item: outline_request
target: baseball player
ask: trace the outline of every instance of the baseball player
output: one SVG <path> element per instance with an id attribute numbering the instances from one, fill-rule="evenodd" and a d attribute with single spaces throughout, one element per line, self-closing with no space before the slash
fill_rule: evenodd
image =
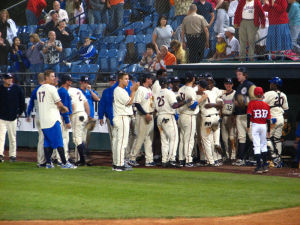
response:
<path id="1" fill-rule="evenodd" d="M 133 115 L 132 105 L 134 100 L 135 93 L 139 86 L 139 82 L 133 85 L 130 97 L 125 89 L 129 82 L 129 78 L 128 74 L 120 73 L 118 77 L 119 86 L 115 88 L 114 92 L 113 111 L 114 116 L 113 121 L 113 149 L 112 147 L 113 153 L 113 171 L 125 171 L 124 162 L 125 150 L 127 146 L 128 142 L 128 138 L 130 126 L 130 116 Z"/>
<path id="2" fill-rule="evenodd" d="M 11 163 L 16 161 L 17 148 L 16 137 L 17 119 L 25 110 L 25 100 L 23 92 L 21 88 L 17 85 L 13 83 L 13 75 L 9 73 L 3 75 L 3 83 L 0 87 L 0 162 L 4 162 L 4 150 L 6 133 L 8 133 L 9 145 L 9 157 Z"/>
<path id="3" fill-rule="evenodd" d="M 199 110 L 198 104 L 205 99 L 204 97 L 197 101 L 196 93 L 193 87 L 194 81 L 195 83 L 195 78 L 192 73 L 188 72 L 185 75 L 185 85 L 180 88 L 178 92 L 178 96 L 183 100 L 191 99 L 191 102 L 178 109 L 179 118 L 178 122 L 180 129 L 180 135 L 179 156 L 180 164 L 183 164 L 185 159 L 185 167 L 193 167 L 193 162 L 192 153 L 194 146 L 195 137 L 196 129 L 196 115 L 198 114 Z"/>
<path id="4" fill-rule="evenodd" d="M 85 153 L 86 129 L 85 127 L 87 122 L 91 117 L 90 116 L 90 111 L 88 102 L 83 93 L 77 88 L 70 87 L 68 90 L 72 103 L 72 113 L 71 117 L 73 141 L 74 142 L 76 147 L 75 150 L 75 155 L 76 159 L 79 153 L 79 156 L 80 160 L 76 162 L 77 167 L 78 166 L 82 166 L 86 165 L 85 157 Z"/>
<path id="5" fill-rule="evenodd" d="M 214 136 L 214 131 L 219 128 L 219 121 L 220 119 L 218 110 L 222 106 L 222 102 L 217 102 L 218 98 L 215 92 L 207 89 L 208 87 L 208 83 L 205 79 L 199 82 L 199 91 L 202 95 L 202 97 L 206 96 L 204 101 L 200 104 L 201 122 L 201 137 L 204 153 L 209 165 L 212 166 L 219 166 L 218 159 L 219 156 L 215 153 Z"/>
<path id="6" fill-rule="evenodd" d="M 71 125 L 70 116 L 72 113 L 72 107 L 71 98 L 68 92 L 68 90 L 70 87 L 72 83 L 72 79 L 70 74 L 64 74 L 61 79 L 61 86 L 58 90 L 58 93 L 64 106 L 66 106 L 68 108 L 68 112 L 64 113 L 61 113 L 62 119 L 62 125 L 61 123 L 62 130 L 62 134 L 64 146 L 65 157 L 68 162 L 69 159 L 69 147 L 68 149 L 69 141 L 69 129 L 71 129 Z"/>
<path id="7" fill-rule="evenodd" d="M 234 114 L 236 117 L 236 125 L 238 137 L 238 144 L 237 161 L 233 164 L 240 166 L 245 165 L 246 154 L 247 152 L 246 146 L 247 126 L 247 106 L 250 99 L 254 99 L 255 98 L 254 93 L 255 86 L 251 81 L 247 80 L 248 76 L 247 69 L 244 67 L 239 67 L 236 71 L 236 76 L 239 83 L 240 83 L 236 90 L 235 97 L 235 103 Z M 251 132 L 248 132 L 249 139 L 251 140 L 252 138 Z M 242 99 L 242 102 L 239 100 Z"/>
<path id="8" fill-rule="evenodd" d="M 55 73 L 51 70 L 46 70 L 45 73 L 45 83 L 38 89 L 37 94 L 38 109 L 39 111 L 41 129 L 42 129 L 44 136 L 44 152 L 46 160 L 46 169 L 53 168 L 55 167 L 51 161 L 51 156 L 53 152 L 53 149 L 57 149 L 61 159 L 62 163 L 61 168 L 73 169 L 77 167 L 66 161 L 63 145 L 62 131 L 61 126 L 61 117 L 60 113 L 68 113 L 68 108 L 62 104 L 61 100 L 55 87 L 56 82 Z"/>
<path id="9" fill-rule="evenodd" d="M 250 120 L 252 123 L 252 132 L 254 151 L 257 163 L 257 167 L 255 169 L 254 173 L 259 173 L 268 172 L 267 161 L 267 135 L 270 139 L 270 122 L 271 116 L 270 111 L 270 107 L 267 103 L 263 102 L 263 95 L 264 95 L 262 87 L 256 87 L 254 91 L 254 95 L 255 95 L 257 99 L 250 101 L 247 110 L 247 129 L 249 132 L 250 126 Z M 263 165 L 261 165 L 261 157 L 263 161 Z"/>
<path id="10" fill-rule="evenodd" d="M 149 167 L 151 166 L 155 166 L 153 159 L 152 145 L 154 128 L 153 116 L 154 108 L 154 103 L 151 89 L 152 83 L 152 76 L 149 74 L 145 74 L 141 79 L 142 86 L 139 86 L 136 92 L 134 101 L 136 109 L 137 109 L 135 127 L 135 132 L 137 135 L 134 142 L 130 155 L 130 159 L 129 163 L 133 166 L 138 166 L 138 163 L 136 162 L 136 158 L 139 154 L 142 146 L 144 143 L 145 155 L 145 166 Z"/>
<path id="11" fill-rule="evenodd" d="M 284 123 L 287 123 L 287 112 L 289 108 L 287 98 L 285 94 L 279 90 L 282 85 L 282 81 L 280 77 L 275 77 L 269 80 L 270 84 L 270 91 L 266 92 L 264 96 L 264 101 L 270 106 L 271 116 L 272 116 L 271 121 L 271 136 L 268 140 L 268 146 L 270 150 L 271 155 L 274 161 L 275 167 L 280 166 L 280 162 L 281 162 L 280 158 L 282 151 L 282 144 L 281 140 L 282 132 L 284 125 Z"/>
<path id="12" fill-rule="evenodd" d="M 236 158 L 235 139 L 234 135 L 235 131 L 235 121 L 233 113 L 234 109 L 234 102 L 235 90 L 233 90 L 233 84 L 232 79 L 228 78 L 226 78 L 224 82 L 224 84 L 226 91 L 221 97 L 222 101 L 223 99 L 222 117 L 221 129 L 223 142 L 224 144 L 227 157 L 231 160 L 235 160 Z M 230 149 L 229 147 L 228 140 L 230 144 Z"/>
<path id="13" fill-rule="evenodd" d="M 176 155 L 178 144 L 178 129 L 177 124 L 175 118 L 175 109 L 176 109 L 186 104 L 188 104 L 193 100 L 190 98 L 179 103 L 177 101 L 175 93 L 168 89 L 168 81 L 166 77 L 160 77 L 159 81 L 161 89 L 155 101 L 155 107 L 158 114 L 157 123 L 160 133 L 161 137 L 162 155 L 162 166 L 165 167 L 171 166 L 174 167 L 176 166 Z"/>
<path id="14" fill-rule="evenodd" d="M 35 117 L 34 118 L 35 124 L 38 130 L 38 137 L 37 156 L 37 166 L 40 167 L 44 167 L 46 166 L 46 162 L 45 160 L 43 144 L 44 142 L 44 138 L 43 133 L 41 129 L 39 115 L 37 101 L 37 94 L 36 96 L 37 91 L 41 85 L 43 85 L 45 81 L 44 75 L 45 74 L 41 73 L 39 74 L 38 75 L 38 80 L 39 84 L 32 92 L 27 110 L 27 121 L 30 122 L 30 117 L 31 113 L 35 108 L 35 115 L 31 115 Z"/>

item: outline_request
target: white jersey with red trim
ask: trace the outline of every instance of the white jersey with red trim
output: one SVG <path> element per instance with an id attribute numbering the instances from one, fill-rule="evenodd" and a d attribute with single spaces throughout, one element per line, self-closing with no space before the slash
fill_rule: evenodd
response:
<path id="1" fill-rule="evenodd" d="M 113 106 L 113 110 L 114 116 L 128 116 L 133 115 L 133 111 L 132 106 L 127 104 L 131 101 L 131 97 L 127 94 L 129 93 L 124 89 L 119 86 L 115 88 L 114 93 Z"/>

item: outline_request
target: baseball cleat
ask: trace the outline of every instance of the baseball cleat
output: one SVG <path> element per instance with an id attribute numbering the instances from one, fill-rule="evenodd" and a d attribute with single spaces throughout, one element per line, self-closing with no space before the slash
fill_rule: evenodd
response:
<path id="1" fill-rule="evenodd" d="M 131 160 L 127 163 L 130 165 L 135 167 L 139 166 L 139 163 L 135 162 L 137 161 Z"/>
<path id="2" fill-rule="evenodd" d="M 162 166 L 164 168 L 168 168 L 169 167 L 169 163 L 167 162 L 164 163 L 163 161 Z"/>
<path id="3" fill-rule="evenodd" d="M 156 166 L 155 162 L 150 162 L 152 163 L 145 163 L 145 166 L 148 167 L 152 167 Z"/>
<path id="4" fill-rule="evenodd" d="M 12 162 L 16 162 L 16 157 L 11 156 L 10 158 L 9 156 L 9 161 Z"/>
<path id="5" fill-rule="evenodd" d="M 37 167 L 40 168 L 45 168 L 46 167 L 46 163 L 42 163 L 44 164 L 37 164 Z"/>
<path id="6" fill-rule="evenodd" d="M 192 163 L 188 163 L 184 166 L 189 168 L 194 167 L 194 164 Z"/>
<path id="7" fill-rule="evenodd" d="M 133 170 L 132 166 L 125 162 L 124 165 L 124 170 L 129 171 Z"/>
<path id="8" fill-rule="evenodd" d="M 63 169 L 75 169 L 78 167 L 68 162 L 60 167 Z"/>
<path id="9" fill-rule="evenodd" d="M 269 166 L 265 165 L 263 167 L 263 172 L 265 173 L 269 171 L 268 167 Z"/>
<path id="10" fill-rule="evenodd" d="M 257 168 L 257 166 L 254 171 L 254 173 L 258 174 L 262 174 L 263 173 L 263 169 L 261 167 Z"/>
<path id="11" fill-rule="evenodd" d="M 119 172 L 125 171 L 125 168 L 121 166 L 116 166 L 114 170 L 114 171 Z"/>
<path id="12" fill-rule="evenodd" d="M 47 169 L 51 169 L 56 167 L 52 164 L 54 163 L 49 163 L 51 164 L 47 163 L 45 167 Z"/>
<path id="13" fill-rule="evenodd" d="M 184 167 L 185 163 L 185 161 L 184 160 L 180 160 L 179 165 L 179 167 Z"/>

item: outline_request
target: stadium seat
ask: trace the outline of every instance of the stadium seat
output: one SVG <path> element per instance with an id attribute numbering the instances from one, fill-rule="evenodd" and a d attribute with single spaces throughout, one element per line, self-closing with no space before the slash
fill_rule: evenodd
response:
<path id="1" fill-rule="evenodd" d="M 127 24 L 125 23 L 129 22 L 130 16 L 132 12 L 132 10 L 128 9 L 126 10 L 124 10 L 123 19 L 124 24 Z"/>
<path id="2" fill-rule="evenodd" d="M 29 27 L 28 25 L 28 30 L 26 31 L 30 34 L 35 33 L 37 28 L 37 25 L 30 25 Z"/>
<path id="3" fill-rule="evenodd" d="M 80 72 L 81 70 L 81 65 L 72 65 L 71 70 L 72 78 L 77 81 L 79 80 L 81 76 L 80 73 L 76 73 L 76 72 Z"/>
<path id="4" fill-rule="evenodd" d="M 78 37 L 74 37 L 74 38 L 71 43 L 71 48 L 77 48 L 78 42 L 79 44 L 80 38 Z"/>
<path id="5" fill-rule="evenodd" d="M 150 20 L 145 20 L 143 24 L 142 29 L 144 32 L 147 32 L 147 28 L 153 27 L 152 26 L 152 21 Z"/>
<path id="6" fill-rule="evenodd" d="M 126 55 L 126 49 L 122 49 L 121 51 L 121 48 L 118 52 L 117 57 L 119 65 L 120 64 L 122 64 Z"/>
<path id="7" fill-rule="evenodd" d="M 179 25 L 176 19 L 175 20 L 171 22 L 171 27 L 173 28 L 174 32 L 180 24 Z"/>
<path id="8" fill-rule="evenodd" d="M 110 71 L 108 58 L 104 57 L 100 57 L 99 59 L 99 63 L 101 71 L 104 72 L 108 72 Z"/>
<path id="9" fill-rule="evenodd" d="M 139 42 L 145 43 L 145 35 L 139 34 L 141 35 L 136 35 L 136 42 L 141 43 Z"/>
<path id="10" fill-rule="evenodd" d="M 126 45 L 123 41 L 121 44 L 120 42 L 119 49 L 120 50 L 126 50 Z"/>
<path id="11" fill-rule="evenodd" d="M 131 42 L 135 43 L 136 37 L 136 35 L 128 35 L 126 38 L 125 43 L 131 43 Z"/>
<path id="12" fill-rule="evenodd" d="M 128 67 L 128 71 L 126 72 L 131 73 L 137 72 L 138 64 L 133 64 Z"/>
<path id="13" fill-rule="evenodd" d="M 120 67 L 120 71 L 127 72 L 128 72 L 129 64 L 121 64 Z"/>
<path id="14" fill-rule="evenodd" d="M 87 30 L 81 30 L 79 34 L 80 40 L 83 44 L 85 38 L 90 37 L 90 32 Z"/>
<path id="15" fill-rule="evenodd" d="M 148 34 L 152 35 L 153 33 L 154 28 L 150 27 L 146 29 L 146 35 L 150 35 Z"/>
<path id="16" fill-rule="evenodd" d="M 152 42 L 152 34 L 147 34 L 145 37 L 145 42 L 146 44 Z"/>
<path id="17" fill-rule="evenodd" d="M 146 44 L 142 42 L 140 42 L 136 44 L 137 47 L 137 51 L 139 58 L 142 58 L 143 55 L 146 50 Z"/>
<path id="18" fill-rule="evenodd" d="M 134 29 L 135 34 L 139 34 L 142 30 L 143 26 L 144 23 L 141 21 L 137 21 L 139 22 L 136 22 L 132 24 L 132 28 Z"/>
<path id="19" fill-rule="evenodd" d="M 167 19 L 172 20 L 175 16 L 175 8 L 176 7 L 172 6 L 169 12 L 169 18 Z"/>
<path id="20" fill-rule="evenodd" d="M 81 24 L 79 27 L 79 31 L 89 31 L 89 24 Z"/>
<path id="21" fill-rule="evenodd" d="M 115 40 L 115 42 L 120 43 L 125 40 L 125 35 L 118 35 Z"/>

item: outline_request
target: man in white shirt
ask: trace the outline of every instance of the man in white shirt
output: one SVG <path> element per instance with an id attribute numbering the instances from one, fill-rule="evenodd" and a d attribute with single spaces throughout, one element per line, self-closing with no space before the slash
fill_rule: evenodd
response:
<path id="1" fill-rule="evenodd" d="M 37 93 L 37 97 L 38 107 L 40 118 L 40 125 L 44 135 L 44 149 L 46 161 L 46 169 L 55 168 L 51 161 L 51 156 L 53 152 L 53 149 L 57 149 L 61 159 L 62 163 L 61 168 L 70 169 L 76 168 L 75 166 L 66 161 L 64 152 L 61 125 L 61 117 L 60 112 L 64 113 L 68 112 L 68 108 L 63 105 L 57 91 L 55 86 L 56 82 L 55 72 L 51 70 L 47 70 L 45 73 L 45 83 L 38 89 Z"/>
<path id="2" fill-rule="evenodd" d="M 133 166 L 138 166 L 138 163 L 136 162 L 136 158 L 139 154 L 142 146 L 144 143 L 145 155 L 145 166 L 154 166 L 153 157 L 152 146 L 154 126 L 153 118 L 154 108 L 154 101 L 151 89 L 152 83 L 152 76 L 149 74 L 145 74 L 141 79 L 141 85 L 136 92 L 134 101 L 137 111 L 136 115 L 135 132 L 137 135 L 135 138 L 133 146 L 130 155 L 130 159 L 129 163 Z"/>
<path id="3" fill-rule="evenodd" d="M 119 86 L 115 88 L 114 92 L 113 109 L 113 116 L 114 114 L 113 123 L 113 133 L 112 131 L 113 139 L 112 153 L 113 155 L 113 171 L 124 171 L 125 169 L 124 164 L 125 150 L 128 144 L 128 138 L 130 127 L 130 118 L 133 114 L 132 104 L 133 104 L 135 93 L 139 86 L 139 83 L 137 83 L 133 86 L 131 92 L 130 97 L 125 89 L 129 82 L 129 75 L 124 73 L 119 73 L 118 78 Z"/>
<path id="4" fill-rule="evenodd" d="M 226 57 L 229 58 L 233 58 L 238 56 L 239 55 L 240 47 L 239 41 L 235 38 L 234 33 L 235 35 L 235 29 L 233 27 L 229 27 L 224 29 L 225 31 L 225 36 L 227 37 L 226 42 L 227 42 L 226 51 Z"/>
<path id="5" fill-rule="evenodd" d="M 56 11 L 58 13 L 59 21 L 64 20 L 67 24 L 69 21 L 69 19 L 68 14 L 66 10 L 60 8 L 60 5 L 59 1 L 54 1 L 53 4 L 53 10 L 50 10 L 48 14 L 46 19 L 46 23 L 49 23 L 47 22 L 51 21 L 51 17 L 50 15 L 52 11 Z"/>

